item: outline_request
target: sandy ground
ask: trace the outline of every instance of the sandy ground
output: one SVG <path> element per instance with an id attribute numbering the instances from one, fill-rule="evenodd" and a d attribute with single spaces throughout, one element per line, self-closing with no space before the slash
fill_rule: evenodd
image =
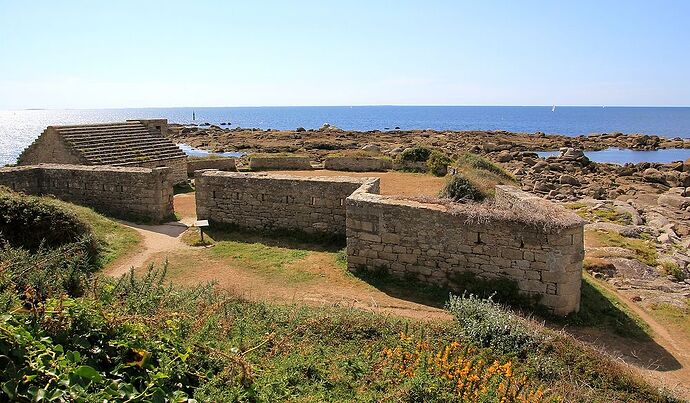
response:
<path id="1" fill-rule="evenodd" d="M 366 177 L 376 177 L 380 178 L 381 194 L 386 195 L 417 196 L 436 196 L 443 187 L 445 183 L 445 178 L 437 177 L 431 175 L 406 173 L 390 171 L 391 172 L 362 172 L 364 173 L 323 170 L 312 170 L 310 171 L 276 171 L 275 173 L 300 176 L 343 176 Z"/>

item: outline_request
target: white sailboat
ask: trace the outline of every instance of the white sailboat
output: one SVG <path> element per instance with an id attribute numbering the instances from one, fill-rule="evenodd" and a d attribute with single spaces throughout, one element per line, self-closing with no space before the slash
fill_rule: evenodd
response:
<path id="1" fill-rule="evenodd" d="M 556 107 L 554 104 L 552 107 L 552 112 L 555 112 L 556 108 Z"/>

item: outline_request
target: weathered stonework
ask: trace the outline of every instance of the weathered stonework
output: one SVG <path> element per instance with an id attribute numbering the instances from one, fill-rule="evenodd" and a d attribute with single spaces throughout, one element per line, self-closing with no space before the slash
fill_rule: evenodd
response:
<path id="1" fill-rule="evenodd" d="M 224 171 L 237 171 L 235 158 L 219 158 L 215 159 L 187 159 L 187 172 L 188 176 L 194 176 L 194 172 L 198 170 L 214 169 Z"/>
<path id="2" fill-rule="evenodd" d="M 18 165 L 33 165 L 43 163 L 86 165 L 105 165 L 153 168 L 166 166 L 172 169 L 174 183 L 186 182 L 187 178 L 186 156 L 179 148 L 163 135 L 167 130 L 167 119 L 149 119 L 147 120 L 130 120 L 118 123 L 60 126 L 50 126 L 28 147 L 23 151 L 18 160 Z"/>
<path id="3" fill-rule="evenodd" d="M 521 293 L 541 295 L 540 303 L 558 314 L 566 314 L 579 310 L 582 260 L 584 256 L 583 237 L 583 223 L 576 219 L 573 225 L 557 230 L 547 230 L 541 226 L 506 218 L 498 209 L 523 209 L 528 214 L 540 204 L 548 202 L 507 186 L 498 186 L 496 195 L 497 215 L 477 220 L 461 212 L 451 211 L 443 205 L 393 199 L 359 191 L 347 199 L 347 238 L 348 268 L 353 271 L 364 270 L 384 270 L 395 276 L 414 279 L 424 283 L 455 288 L 454 278 L 458 273 L 469 272 L 483 278 L 505 278 L 516 281 Z"/>
<path id="4" fill-rule="evenodd" d="M 249 165 L 250 169 L 255 170 L 310 170 L 312 167 L 309 158 L 305 156 L 271 156 L 251 155 Z"/>
<path id="5" fill-rule="evenodd" d="M 283 175 L 272 175 L 257 173 L 238 173 L 215 171 L 197 171 L 195 178 L 197 215 L 198 219 L 207 219 L 212 222 L 230 224 L 250 229 L 261 230 L 283 229 L 304 231 L 310 233 L 322 233 L 340 236 L 345 236 L 346 198 L 365 183 L 373 182 L 373 189 L 378 192 L 378 179 L 343 177 L 298 177 Z"/>
<path id="6" fill-rule="evenodd" d="M 506 278 L 516 282 L 521 293 L 540 295 L 540 302 L 557 314 L 566 314 L 579 310 L 583 245 L 583 221 L 565 209 L 509 186 L 497 186 L 495 206 L 484 208 L 478 217 L 476 207 L 456 204 L 444 205 L 397 199 L 379 195 L 379 182 L 377 178 L 327 177 L 310 178 L 282 175 L 233 173 L 216 171 L 196 171 L 197 217 L 217 223 L 232 224 L 251 229 L 285 229 L 347 236 L 348 268 L 353 271 L 366 270 L 377 271 L 384 270 L 395 276 L 459 290 L 455 280 L 460 273 L 469 272 L 483 278 Z M 536 216 L 538 210 L 550 213 Z"/>
<path id="7" fill-rule="evenodd" d="M 0 168 L 0 185 L 6 186 L 14 190 L 36 195 L 52 195 L 59 199 L 94 208 L 99 211 L 126 218 L 138 218 L 161 222 L 171 217 L 174 213 L 173 206 L 172 169 L 167 167 L 153 169 L 104 166 L 84 166 L 74 165 L 40 164 L 40 165 Z"/>
<path id="8" fill-rule="evenodd" d="M 392 162 L 390 159 L 374 157 L 350 156 L 336 156 L 334 157 L 327 157 L 324 161 L 324 168 L 328 170 L 361 172 L 378 171 L 384 171 L 392 169 Z"/>

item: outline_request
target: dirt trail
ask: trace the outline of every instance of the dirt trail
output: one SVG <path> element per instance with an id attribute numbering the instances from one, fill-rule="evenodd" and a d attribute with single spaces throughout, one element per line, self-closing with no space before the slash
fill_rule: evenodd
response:
<path id="1" fill-rule="evenodd" d="M 175 209 L 183 218 L 178 222 L 172 222 L 159 225 L 141 225 L 128 222 L 120 221 L 121 223 L 130 227 L 137 231 L 140 235 L 142 240 L 140 247 L 137 253 L 127 255 L 106 268 L 104 272 L 110 276 L 117 277 L 128 272 L 132 268 L 139 268 L 153 261 L 154 256 L 161 258 L 163 261 L 171 252 L 192 248 L 180 241 L 180 236 L 186 231 L 189 226 L 193 224 L 195 215 L 190 211 L 189 204 L 194 204 L 194 194 L 182 194 L 175 196 Z"/>

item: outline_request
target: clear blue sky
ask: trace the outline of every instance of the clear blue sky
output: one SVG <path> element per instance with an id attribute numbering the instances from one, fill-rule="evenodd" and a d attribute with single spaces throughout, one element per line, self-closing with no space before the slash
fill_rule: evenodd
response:
<path id="1" fill-rule="evenodd" d="M 690 106 L 690 0 L 507 1 L 373 1 L 171 1 L 40 1 L 0 0 L 0 109 L 203 106 L 330 105 L 665 105 Z"/>

